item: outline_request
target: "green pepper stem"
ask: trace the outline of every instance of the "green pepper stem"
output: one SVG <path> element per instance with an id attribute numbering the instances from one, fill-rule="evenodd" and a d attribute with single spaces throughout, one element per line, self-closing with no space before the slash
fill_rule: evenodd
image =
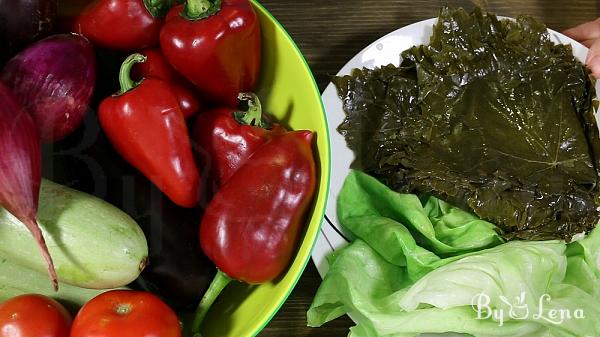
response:
<path id="1" fill-rule="evenodd" d="M 151 15 L 156 18 L 164 18 L 169 10 L 172 6 L 172 0 L 142 0 L 146 8 Z"/>
<path id="2" fill-rule="evenodd" d="M 238 111 L 234 112 L 234 117 L 239 124 L 246 125 L 255 126 L 267 129 L 272 126 L 266 120 L 262 118 L 262 107 L 260 101 L 258 97 L 255 93 L 247 92 L 243 92 L 238 95 L 238 100 L 243 101 L 247 101 L 248 107 L 248 111 Z"/>
<path id="3" fill-rule="evenodd" d="M 203 296 L 196 310 L 192 324 L 191 329 L 191 337 L 201 337 L 200 329 L 203 321 L 208 311 L 219 295 L 222 291 L 232 280 L 231 278 L 221 271 L 217 269 L 217 272 L 208 289 Z"/>
<path id="4" fill-rule="evenodd" d="M 120 90 L 117 95 L 121 95 L 132 89 L 136 87 L 139 83 L 132 80 L 130 74 L 131 74 L 131 70 L 134 64 L 139 63 L 145 62 L 147 58 L 143 54 L 135 53 L 126 58 L 122 64 L 120 69 L 119 76 Z"/>
<path id="5" fill-rule="evenodd" d="M 221 8 L 221 0 L 187 0 L 184 8 L 183 15 L 186 19 L 191 20 L 197 20 L 205 18 L 218 12 Z"/>

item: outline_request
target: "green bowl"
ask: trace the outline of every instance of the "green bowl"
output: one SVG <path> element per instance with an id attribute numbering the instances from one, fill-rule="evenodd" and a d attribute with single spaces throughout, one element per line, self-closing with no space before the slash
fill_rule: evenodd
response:
<path id="1" fill-rule="evenodd" d="M 202 328 L 203 337 L 245 337 L 257 335 L 275 314 L 285 301 L 298 281 L 309 260 L 323 219 L 329 186 L 330 166 L 330 147 L 325 114 L 319 91 L 308 65 L 292 39 L 274 17 L 256 1 L 251 1 L 260 20 L 261 25 L 263 46 L 262 55 L 262 69 L 259 86 L 256 91 L 261 100 L 263 110 L 276 117 L 282 124 L 295 130 L 304 129 L 313 131 L 315 135 L 314 147 L 317 164 L 318 183 L 316 196 L 307 217 L 305 228 L 292 263 L 286 273 L 273 282 L 260 285 L 251 286 L 240 282 L 234 282 L 227 286 L 208 313 Z M 61 14 L 67 17 L 78 13 L 90 0 L 61 0 Z"/>
<path id="2" fill-rule="evenodd" d="M 307 218 L 305 230 L 294 258 L 287 272 L 274 282 L 252 286 L 237 282 L 230 284 L 211 308 L 202 327 L 203 337 L 244 337 L 257 335 L 275 314 L 285 301 L 299 279 L 308 262 L 322 222 L 329 186 L 330 164 L 330 148 L 326 119 L 319 92 L 309 67 L 298 48 L 282 26 L 268 11 L 254 0 L 253 4 L 261 23 L 263 47 L 262 52 L 262 71 L 257 92 L 261 100 L 263 109 L 294 130 L 305 129 L 315 132 L 315 145 L 317 164 L 318 184 L 316 196 Z"/>

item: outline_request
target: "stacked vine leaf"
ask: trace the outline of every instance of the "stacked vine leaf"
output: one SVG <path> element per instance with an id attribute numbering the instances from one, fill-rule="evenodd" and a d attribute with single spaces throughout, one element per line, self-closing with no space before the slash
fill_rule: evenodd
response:
<path id="1" fill-rule="evenodd" d="M 585 66 L 574 57 L 570 45 L 557 45 L 552 42 L 545 26 L 530 17 L 519 17 L 516 21 L 499 19 L 476 8 L 471 14 L 462 9 L 443 9 L 433 31 L 429 45 L 416 46 L 402 53 L 403 61 L 399 67 L 391 65 L 375 69 L 355 69 L 351 75 L 334 79 L 347 116 L 339 128 L 356 157 L 353 167 L 369 173 L 399 192 L 424 193 L 435 195 L 498 225 L 506 239 L 539 240 L 557 238 L 569 240 L 577 233 L 590 232 L 600 217 L 597 203 L 599 170 L 600 140 L 592 105 L 593 83 Z"/>

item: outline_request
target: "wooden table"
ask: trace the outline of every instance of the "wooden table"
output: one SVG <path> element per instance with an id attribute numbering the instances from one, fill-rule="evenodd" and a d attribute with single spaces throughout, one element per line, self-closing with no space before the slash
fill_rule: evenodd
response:
<path id="1" fill-rule="evenodd" d="M 329 81 L 329 77 L 334 74 L 354 55 L 375 40 L 393 30 L 418 21 L 436 16 L 441 6 L 445 5 L 471 8 L 475 3 L 498 15 L 513 16 L 521 14 L 529 14 L 543 21 L 551 28 L 560 31 L 580 23 L 600 17 L 600 0 L 475 0 L 471 1 L 449 0 L 445 1 L 409 0 L 381 0 L 377 1 L 353 0 L 262 0 L 263 5 L 280 21 L 301 49 L 311 68 L 321 91 L 325 88 Z M 258 336 L 263 337 L 345 337 L 353 323 L 345 316 L 327 324 L 320 328 L 306 328 L 306 312 L 321 281 L 314 265 L 311 261 L 294 291 L 279 312 Z"/>

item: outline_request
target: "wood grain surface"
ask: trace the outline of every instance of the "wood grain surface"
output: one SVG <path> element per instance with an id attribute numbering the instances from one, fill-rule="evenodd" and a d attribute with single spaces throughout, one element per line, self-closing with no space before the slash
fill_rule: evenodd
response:
<path id="1" fill-rule="evenodd" d="M 489 11 L 500 15 L 513 17 L 522 14 L 531 15 L 547 24 L 548 27 L 560 31 L 575 25 L 600 17 L 600 0 L 576 0 L 572 1 L 548 0 L 484 0 L 462 1 L 392 0 L 369 1 L 363 0 L 262 0 L 261 2 L 284 26 L 302 51 L 310 66 L 322 92 L 331 78 L 344 64 L 365 47 L 380 37 L 394 30 L 409 24 L 436 16 L 441 6 L 461 6 L 467 8 L 479 5 Z M 346 337 L 353 322 L 345 316 L 318 328 L 306 328 L 306 313 L 321 281 L 314 265 L 310 262 L 294 291 L 275 317 L 259 335 L 259 337 Z"/>

